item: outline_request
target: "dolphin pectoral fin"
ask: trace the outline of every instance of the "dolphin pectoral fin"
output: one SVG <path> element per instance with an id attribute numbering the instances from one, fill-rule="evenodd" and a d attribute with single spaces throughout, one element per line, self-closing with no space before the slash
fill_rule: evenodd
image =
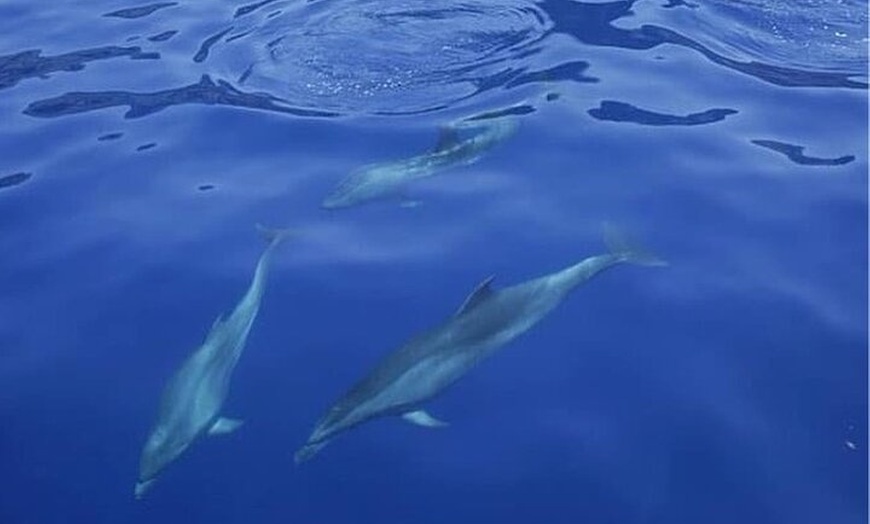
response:
<path id="1" fill-rule="evenodd" d="M 209 430 L 208 433 L 210 436 L 227 434 L 232 432 L 239 428 L 244 423 L 242 420 L 226 418 L 218 418 L 217 420 Z"/>
<path id="2" fill-rule="evenodd" d="M 491 284 L 495 278 L 493 274 L 487 278 L 478 285 L 469 295 L 454 315 L 458 317 L 469 311 L 487 299 L 493 292 L 491 288 Z"/>
<path id="3" fill-rule="evenodd" d="M 410 209 L 415 208 L 421 205 L 422 201 L 412 198 L 409 194 L 407 187 L 403 184 L 394 190 L 394 196 L 398 198 L 398 202 L 400 207 L 406 209 Z"/>
<path id="4" fill-rule="evenodd" d="M 455 147 L 459 141 L 459 135 L 455 126 L 453 125 L 447 125 L 439 128 L 439 134 L 438 139 L 432 153 L 436 153 Z"/>
<path id="5" fill-rule="evenodd" d="M 439 428 L 447 426 L 449 424 L 434 417 L 424 410 L 416 410 L 418 411 L 409 412 L 402 415 L 402 418 L 406 421 L 419 426 L 430 428 Z"/>
<path id="6" fill-rule="evenodd" d="M 134 495 L 137 500 L 142 499 L 146 493 L 152 486 L 156 479 L 151 479 L 143 481 L 138 481 L 135 486 L 134 491 Z"/>

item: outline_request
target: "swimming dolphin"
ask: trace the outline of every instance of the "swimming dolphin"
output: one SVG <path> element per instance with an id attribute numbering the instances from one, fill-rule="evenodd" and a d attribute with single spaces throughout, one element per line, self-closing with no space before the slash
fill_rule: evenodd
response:
<path id="1" fill-rule="evenodd" d="M 247 337 L 258 312 L 265 286 L 268 267 L 273 249 L 287 235 L 287 231 L 259 229 L 269 244 L 258 261 L 251 284 L 233 311 L 225 318 L 218 317 L 201 346 L 186 360 L 165 386 L 157 419 L 142 450 L 138 478 L 134 492 L 137 499 L 142 498 L 164 468 L 174 461 L 195 441 L 204 434 L 217 435 L 232 432 L 241 425 L 243 421 L 220 417 L 219 413 L 227 396 L 231 375 L 244 348 Z"/>
<path id="2" fill-rule="evenodd" d="M 471 164 L 477 161 L 490 149 L 512 135 L 517 127 L 516 121 L 512 118 L 499 118 L 486 121 L 465 121 L 442 128 L 439 143 L 432 152 L 410 158 L 365 166 L 350 173 L 322 203 L 322 207 L 332 209 L 348 207 L 383 197 L 400 194 L 406 184 L 413 180 L 432 176 L 448 168 Z M 463 138 L 462 134 L 470 132 L 470 136 Z"/>
<path id="3" fill-rule="evenodd" d="M 439 427 L 445 424 L 421 409 L 421 405 L 445 389 L 506 343 L 528 330 L 549 313 L 575 288 L 600 272 L 623 262 L 652 266 L 667 265 L 662 260 L 625 242 L 610 226 L 605 231 L 605 240 L 609 248 L 609 253 L 590 257 L 559 271 L 500 290 L 492 289 L 492 277 L 485 279 L 468 297 L 455 314 L 440 325 L 415 337 L 385 358 L 366 376 L 342 396 L 318 422 L 307 442 L 295 455 L 296 463 L 309 459 L 338 434 L 374 418 L 397 415 L 412 423 L 427 427 Z"/>

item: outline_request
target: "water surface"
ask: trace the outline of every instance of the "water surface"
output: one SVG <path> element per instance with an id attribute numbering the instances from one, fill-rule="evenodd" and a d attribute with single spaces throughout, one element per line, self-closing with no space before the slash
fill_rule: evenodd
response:
<path id="1" fill-rule="evenodd" d="M 0 522 L 440 522 L 445 521 L 862 523 L 867 521 L 867 1 L 771 1 L 370 0 L 50 3 L 10 0 L 0 7 L 0 316 Z M 547 320 L 466 377 L 429 407 L 451 427 L 433 433 L 395 420 L 373 422 L 337 440 L 314 460 L 297 468 L 291 458 L 325 407 L 387 352 L 451 314 L 478 283 L 494 273 L 496 285 L 511 285 L 602 252 L 601 223 L 615 222 L 672 264 L 667 268 L 619 267 L 587 283 Z M 262 310 L 233 381 L 226 415 L 247 420 L 241 431 L 198 443 L 162 476 L 147 500 L 132 500 L 138 457 L 167 378 L 242 293 L 262 246 L 253 228 L 257 222 L 300 230 L 276 255 Z M 337 211 L 318 205 L 346 175 L 363 166 L 426 155 L 456 121 L 514 119 L 517 131 L 473 162 L 409 184 L 400 195 Z"/>

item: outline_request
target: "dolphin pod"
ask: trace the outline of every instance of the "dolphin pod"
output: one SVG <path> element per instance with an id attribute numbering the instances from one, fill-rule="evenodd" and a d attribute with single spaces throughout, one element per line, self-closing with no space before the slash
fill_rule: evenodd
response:
<path id="1" fill-rule="evenodd" d="M 317 422 L 305 444 L 294 454 L 297 464 L 311 458 L 337 436 L 369 420 L 396 415 L 413 424 L 433 428 L 447 425 L 424 410 L 424 405 L 510 341 L 523 334 L 556 308 L 575 288 L 606 269 L 625 263 L 647 266 L 664 266 L 666 262 L 627 241 L 613 228 L 606 225 L 604 235 L 608 252 L 586 258 L 565 268 L 503 289 L 494 289 L 492 276 L 480 283 L 452 316 L 433 328 L 420 334 L 389 354 L 338 399 Z M 259 310 L 273 250 L 287 235 L 287 231 L 258 228 L 268 243 L 257 263 L 249 288 L 229 315 L 217 318 L 200 347 L 189 356 L 164 387 L 158 415 L 142 450 L 134 496 L 140 500 L 162 472 L 202 436 L 227 434 L 237 429 L 243 422 L 222 416 L 221 411 L 228 394 L 231 376 Z M 450 167 L 472 164 L 514 132 L 517 123 L 510 117 L 470 119 L 443 128 L 439 145 L 430 153 L 406 159 L 367 166 L 350 174 L 321 204 L 326 208 L 346 207 L 394 194 L 399 194 L 408 182 L 435 174 Z"/>
<path id="2" fill-rule="evenodd" d="M 605 240 L 610 252 L 590 257 L 556 272 L 499 290 L 492 288 L 493 277 L 486 278 L 467 298 L 455 314 L 436 327 L 417 336 L 386 357 L 333 404 L 316 425 L 307 442 L 295 455 L 296 463 L 309 459 L 337 435 L 372 419 L 388 416 L 399 416 L 412 423 L 427 427 L 439 427 L 445 424 L 421 409 L 422 405 L 451 385 L 482 361 L 504 345 L 531 328 L 560 304 L 572 290 L 604 270 L 621 263 L 655 266 L 667 265 L 664 261 L 628 243 L 610 226 L 605 231 Z"/>
<path id="3" fill-rule="evenodd" d="M 218 435 L 232 432 L 241 425 L 242 421 L 221 417 L 220 412 L 228 393 L 232 373 L 244 348 L 249 333 L 259 310 L 266 283 L 268 268 L 273 250 L 287 235 L 287 230 L 270 230 L 260 227 L 260 232 L 268 243 L 256 266 L 250 286 L 228 317 L 216 319 L 202 344 L 182 365 L 165 386 L 157 419 L 147 439 L 141 454 L 139 474 L 134 493 L 136 498 L 142 498 L 151 487 L 162 470 L 177 459 L 190 445 L 204 435 Z"/>

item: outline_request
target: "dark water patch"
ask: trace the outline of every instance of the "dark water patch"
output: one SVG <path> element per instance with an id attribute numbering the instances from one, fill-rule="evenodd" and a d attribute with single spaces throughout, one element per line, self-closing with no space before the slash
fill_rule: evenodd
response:
<path id="1" fill-rule="evenodd" d="M 148 40 L 154 42 L 162 42 L 168 40 L 177 34 L 179 32 L 176 30 L 170 30 L 148 37 Z"/>
<path id="2" fill-rule="evenodd" d="M 20 172 L 17 173 L 0 177 L 0 189 L 8 188 L 22 184 L 32 178 L 32 173 Z"/>
<path id="3" fill-rule="evenodd" d="M 262 1 L 238 7 L 234 15 L 234 18 L 238 18 L 245 15 L 249 14 L 263 7 L 273 3 L 278 0 L 264 0 Z"/>
<path id="4" fill-rule="evenodd" d="M 108 46 L 100 48 L 89 49 L 53 56 L 41 56 L 41 50 L 30 50 L 0 57 L 0 89 L 11 88 L 24 79 L 37 77 L 45 78 L 52 73 L 60 71 L 74 72 L 82 70 L 87 62 L 127 56 L 131 59 L 160 59 L 159 53 L 149 52 L 143 52 L 140 47 L 128 47 Z"/>
<path id="5" fill-rule="evenodd" d="M 215 44 L 225 35 L 233 30 L 232 26 L 218 33 L 207 38 L 202 43 L 199 49 L 193 58 L 194 62 L 200 63 L 207 59 L 211 48 Z"/>
<path id="6" fill-rule="evenodd" d="M 148 143 L 137 147 L 136 150 L 138 152 L 149 150 L 154 148 L 158 145 L 157 144 L 152 142 L 153 143 Z"/>
<path id="7" fill-rule="evenodd" d="M 171 106 L 187 104 L 218 105 L 268 111 L 306 117 L 337 117 L 336 113 L 297 108 L 285 105 L 284 101 L 268 95 L 245 93 L 222 81 L 215 82 L 206 75 L 198 83 L 178 88 L 149 93 L 135 93 L 120 91 L 94 92 L 71 92 L 60 96 L 31 103 L 23 112 L 27 115 L 40 118 L 52 118 L 109 108 L 126 106 L 130 109 L 125 113 L 124 118 L 138 118 L 158 112 Z"/>
<path id="8" fill-rule="evenodd" d="M 502 109 L 483 113 L 464 119 L 464 121 L 469 122 L 479 121 L 502 118 L 508 116 L 518 116 L 527 115 L 536 112 L 537 110 L 532 104 L 520 104 L 518 105 Z"/>
<path id="9" fill-rule="evenodd" d="M 807 156 L 803 152 L 805 147 L 787 143 L 771 140 L 757 139 L 759 140 L 751 140 L 751 143 L 785 155 L 788 159 L 797 164 L 808 166 L 835 166 L 847 164 L 854 161 L 856 157 L 853 155 L 846 155 L 835 158 L 824 158 Z"/>
<path id="10" fill-rule="evenodd" d="M 562 81 L 569 81 L 589 83 L 599 82 L 598 78 L 584 75 L 589 66 L 589 62 L 577 61 L 563 64 L 549 69 L 540 71 L 536 71 L 523 74 L 504 84 L 506 88 L 516 87 L 524 84 L 553 82 Z"/>
<path id="11" fill-rule="evenodd" d="M 136 35 L 128 37 L 125 40 L 125 42 L 133 42 L 139 40 L 141 37 L 139 35 Z"/>
<path id="12" fill-rule="evenodd" d="M 111 133 L 104 135 L 101 136 L 96 139 L 99 141 L 111 141 L 120 139 L 123 135 L 123 133 L 119 132 L 114 132 L 116 133 Z"/>
<path id="13" fill-rule="evenodd" d="M 668 3 L 661 6 L 664 8 L 687 7 L 688 8 L 695 9 L 699 7 L 697 4 L 690 3 L 683 0 L 668 0 Z"/>
<path id="14" fill-rule="evenodd" d="M 253 30 L 249 30 L 244 32 L 235 34 L 230 36 L 226 38 L 225 42 L 230 43 L 234 41 L 244 37 L 247 36 L 253 32 Z"/>
<path id="15" fill-rule="evenodd" d="M 136 7 L 123 9 L 104 14 L 103 17 L 111 17 L 127 19 L 134 19 L 148 16 L 161 9 L 178 5 L 178 2 L 163 2 Z"/>
<path id="16" fill-rule="evenodd" d="M 588 113 L 594 118 L 605 121 L 626 122 L 656 126 L 688 126 L 708 124 L 723 120 L 728 116 L 739 112 L 735 110 L 718 108 L 682 116 L 654 112 L 638 108 L 627 103 L 606 100 L 601 102 L 599 108 L 590 109 Z"/>
<path id="17" fill-rule="evenodd" d="M 204 184 L 199 186 L 196 188 L 200 191 L 209 191 L 215 189 L 215 186 L 211 184 Z"/>
<path id="18" fill-rule="evenodd" d="M 632 8 L 636 0 L 626 0 L 604 3 L 565 2 L 557 0 L 544 0 L 538 5 L 549 17 L 553 24 L 553 32 L 568 35 L 587 45 L 635 50 L 647 50 L 666 44 L 677 45 L 695 50 L 714 63 L 773 84 L 786 87 L 837 87 L 859 89 L 866 89 L 868 84 L 850 79 L 854 75 L 846 73 L 806 70 L 751 61 L 743 62 L 720 55 L 704 45 L 667 28 L 651 25 L 644 25 L 636 29 L 623 29 L 611 24 L 617 20 L 633 16 Z"/>

